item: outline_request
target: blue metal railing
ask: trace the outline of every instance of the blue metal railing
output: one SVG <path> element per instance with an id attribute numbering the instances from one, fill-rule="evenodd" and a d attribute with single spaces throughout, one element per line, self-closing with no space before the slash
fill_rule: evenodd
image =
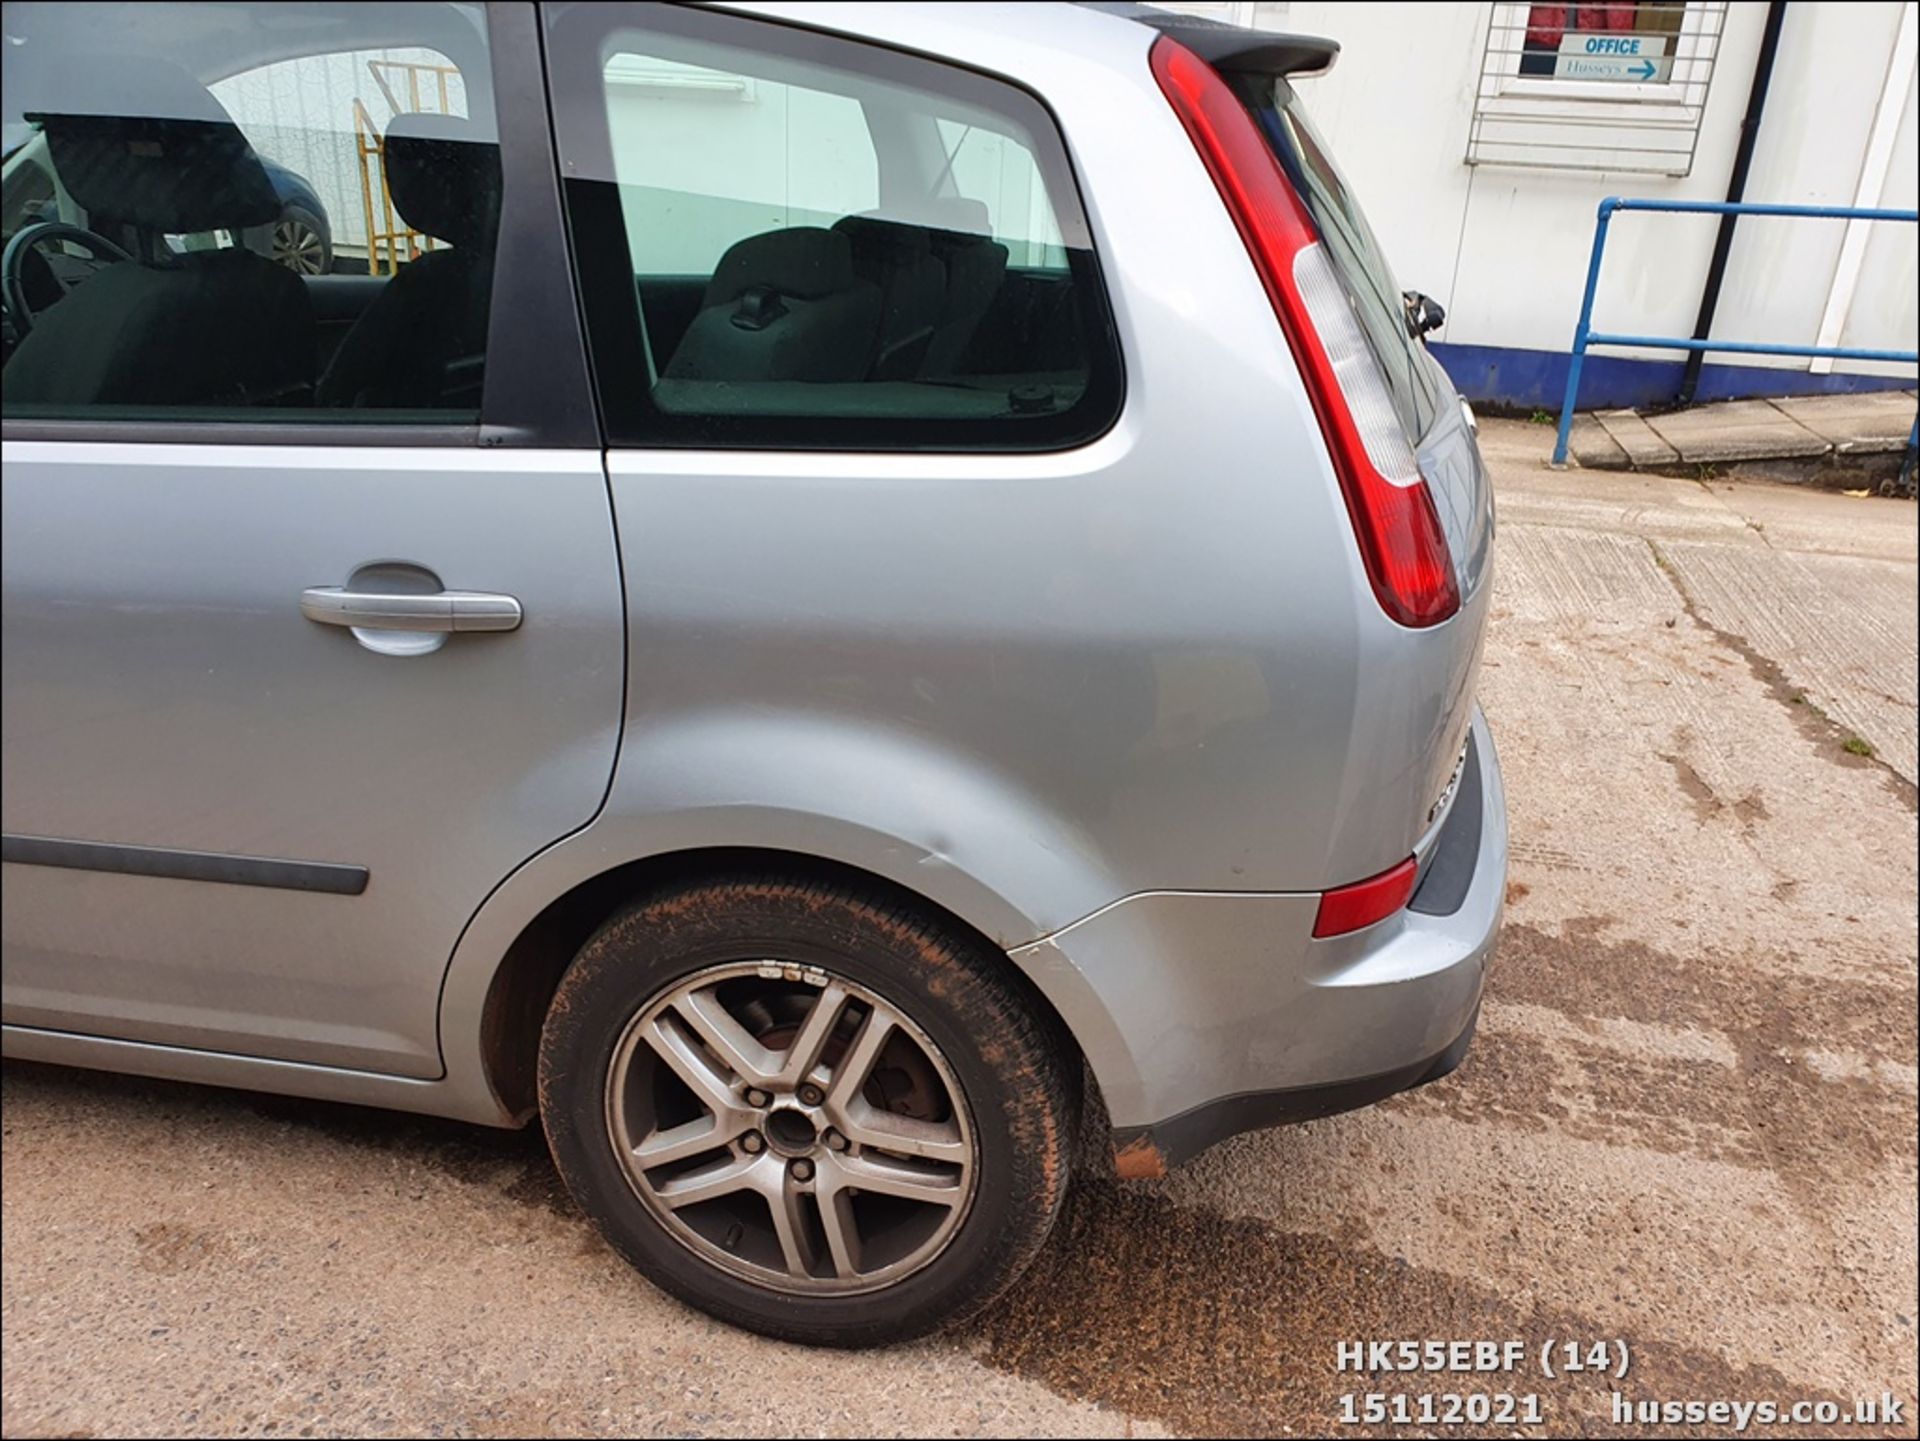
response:
<path id="1" fill-rule="evenodd" d="M 1581 309 L 1575 333 L 1567 383 L 1551 464 L 1564 466 L 1586 350 L 1593 345 L 1631 346 L 1664 349 L 1920 363 L 1917 352 L 1844 347 L 1825 347 L 1673 338 L 1593 332 L 1590 323 L 1611 215 L 1624 210 L 1920 222 L 1920 211 L 1839 207 L 1692 201 L 1667 201 L 1610 197 L 1601 201 Z M 1918 419 L 1909 451 L 1920 441 L 1920 423 Z"/>

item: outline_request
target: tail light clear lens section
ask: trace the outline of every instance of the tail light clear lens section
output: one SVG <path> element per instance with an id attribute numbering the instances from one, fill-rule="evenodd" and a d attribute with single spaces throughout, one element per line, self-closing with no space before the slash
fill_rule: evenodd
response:
<path id="1" fill-rule="evenodd" d="M 1326 356 L 1336 386 L 1345 401 L 1367 459 L 1379 477 L 1401 488 L 1423 483 L 1415 454 L 1407 439 L 1383 373 L 1322 242 L 1314 241 L 1299 248 L 1291 265 L 1296 289 L 1306 310 L 1307 319 Z"/>
<path id="2" fill-rule="evenodd" d="M 1443 622 L 1459 610 L 1459 596 L 1445 535 L 1379 365 L 1310 218 L 1253 119 L 1222 78 L 1194 53 L 1163 35 L 1150 52 L 1153 73 L 1201 155 L 1246 245 L 1303 376 L 1340 482 L 1368 579 L 1385 614 L 1402 625 L 1421 628 Z"/>

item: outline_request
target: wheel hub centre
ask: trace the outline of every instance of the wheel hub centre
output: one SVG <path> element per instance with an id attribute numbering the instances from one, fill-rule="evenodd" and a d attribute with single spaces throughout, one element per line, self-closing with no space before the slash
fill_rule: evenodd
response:
<path id="1" fill-rule="evenodd" d="M 794 1157 L 811 1153 L 817 1145 L 819 1134 L 814 1122 L 806 1115 L 798 1110 L 782 1108 L 768 1115 L 765 1127 L 766 1135 L 771 1148 L 781 1154 Z"/>

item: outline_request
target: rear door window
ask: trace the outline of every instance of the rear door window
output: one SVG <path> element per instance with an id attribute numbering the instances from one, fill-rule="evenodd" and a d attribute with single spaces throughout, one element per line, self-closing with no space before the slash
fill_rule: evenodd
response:
<path id="1" fill-rule="evenodd" d="M 1283 78 L 1246 76 L 1235 82 L 1313 219 L 1358 320 L 1386 378 L 1406 434 L 1414 442 L 1424 437 L 1440 412 L 1442 389 L 1437 367 L 1411 329 L 1402 292 L 1361 209 L 1295 91 Z"/>
<path id="2" fill-rule="evenodd" d="M 615 444 L 871 449 L 1045 449 L 1080 442 L 1106 430 L 1118 408 L 1119 363 L 1104 292 L 1065 150 L 1045 107 L 1014 85 L 858 42 L 682 7 L 601 7 L 547 6 L 550 59 L 570 222 L 608 430 Z"/>

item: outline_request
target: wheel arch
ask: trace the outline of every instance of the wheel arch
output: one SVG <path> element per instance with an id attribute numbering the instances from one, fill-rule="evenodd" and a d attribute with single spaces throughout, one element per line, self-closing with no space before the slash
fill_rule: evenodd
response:
<path id="1" fill-rule="evenodd" d="M 616 910 L 653 891 L 709 876 L 775 873 L 855 886 L 902 902 L 963 933 L 1006 960 L 1007 969 L 1059 1039 L 1068 1065 L 1080 1068 L 1087 1054 L 1067 1013 L 1098 1002 L 1077 975 L 1037 974 L 1008 954 L 1008 946 L 965 915 L 920 890 L 856 864 L 803 851 L 754 846 L 712 845 L 665 851 L 612 864 L 570 884 L 517 926 L 488 967 L 472 954 L 472 929 L 461 942 L 441 997 L 441 1037 L 450 1083 L 462 1096 L 461 1112 L 502 1125 L 521 1125 L 537 1111 L 536 1074 L 541 1026 L 563 973 L 587 938 Z M 1086 1077 L 1097 1103 L 1098 1074 Z M 1098 1103 L 1089 1111 L 1105 1115 Z"/>

